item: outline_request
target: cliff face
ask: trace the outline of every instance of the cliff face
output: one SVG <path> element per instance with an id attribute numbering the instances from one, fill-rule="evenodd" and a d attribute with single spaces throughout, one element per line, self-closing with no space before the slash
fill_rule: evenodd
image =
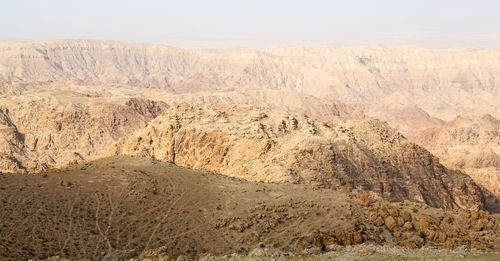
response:
<path id="1" fill-rule="evenodd" d="M 408 199 L 427 203 L 432 206 L 445 207 L 484 208 L 482 192 L 468 176 L 456 171 L 451 171 L 442 166 L 437 159 L 424 149 L 407 141 L 403 136 L 383 122 L 376 120 L 359 120 L 330 122 L 313 120 L 305 116 L 285 115 L 269 115 L 262 113 L 246 114 L 234 112 L 226 112 L 205 108 L 179 105 L 169 109 L 160 116 L 149 123 L 147 127 L 137 131 L 121 139 L 107 150 L 105 155 L 124 154 L 145 156 L 167 161 L 172 161 L 182 166 L 218 172 L 227 175 L 254 181 L 303 183 L 323 185 L 347 185 L 376 192 L 387 199 L 398 200 Z"/>
<path id="2" fill-rule="evenodd" d="M 78 81 L 90 84 L 123 84 L 132 86 L 166 88 L 181 92 L 192 92 L 198 90 L 223 90 L 253 88 L 292 90 L 322 98 L 331 98 L 348 103 L 372 102 L 393 93 L 411 94 L 418 96 L 429 93 L 442 94 L 429 101 L 450 100 L 466 93 L 476 95 L 484 92 L 499 95 L 500 52 L 469 49 L 431 50 L 405 46 L 340 48 L 332 47 L 286 47 L 256 50 L 226 51 L 185 50 L 161 45 L 84 40 L 58 40 L 46 42 L 0 42 L 0 76 L 4 79 L 22 79 L 28 81 Z"/>
<path id="3" fill-rule="evenodd" d="M 141 89 L 145 92 L 158 88 L 169 94 L 178 93 L 194 93 L 207 99 L 198 102 L 208 103 L 217 102 L 213 93 L 233 95 L 238 92 L 257 91 L 275 91 L 272 95 L 278 101 L 286 99 L 290 92 L 307 95 L 325 102 L 353 105 L 363 110 L 368 115 L 387 121 L 406 135 L 416 135 L 425 128 L 438 127 L 442 121 L 449 121 L 461 114 L 474 112 L 483 114 L 488 113 L 498 118 L 500 114 L 498 103 L 500 96 L 500 52 L 492 50 L 460 49 L 434 50 L 403 46 L 357 47 L 346 48 L 334 47 L 285 47 L 254 50 L 223 51 L 213 50 L 187 50 L 161 45 L 85 40 L 57 40 L 46 42 L 0 42 L 0 77 L 5 84 L 0 83 L 4 92 L 11 81 L 34 82 L 57 82 L 72 81 L 80 85 L 101 86 L 107 89 L 117 85 Z M 326 115 L 330 113 L 314 113 L 325 108 L 304 109 L 306 113 Z M 267 100 L 265 104 L 269 106 L 277 105 L 283 110 L 282 104 Z"/>
<path id="4" fill-rule="evenodd" d="M 120 137 L 142 127 L 161 112 L 166 106 L 162 103 L 134 98 L 95 98 L 76 95 L 68 95 L 63 97 L 38 95 L 34 97 L 20 97 L 4 99 L 0 99 L 0 130 L 2 134 L 0 138 L 0 171 L 21 172 L 32 172 L 40 171 L 55 167 L 61 167 L 72 164 L 93 159 L 104 146 L 116 141 Z"/>

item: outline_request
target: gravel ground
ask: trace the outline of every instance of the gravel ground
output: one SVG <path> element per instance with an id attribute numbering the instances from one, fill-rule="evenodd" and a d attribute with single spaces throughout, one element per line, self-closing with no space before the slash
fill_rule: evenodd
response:
<path id="1" fill-rule="evenodd" d="M 214 257 L 216 256 L 206 256 L 202 260 L 365 260 L 457 260 L 500 260 L 500 252 L 489 252 L 463 247 L 452 250 L 448 250 L 431 248 L 409 249 L 400 247 L 382 246 L 371 244 L 362 244 L 354 246 L 341 246 L 333 247 L 328 253 L 322 253 L 317 249 L 310 249 L 299 255 L 291 253 L 285 253 L 265 248 L 263 249 L 255 249 L 247 255 L 232 254 L 234 255 Z"/>

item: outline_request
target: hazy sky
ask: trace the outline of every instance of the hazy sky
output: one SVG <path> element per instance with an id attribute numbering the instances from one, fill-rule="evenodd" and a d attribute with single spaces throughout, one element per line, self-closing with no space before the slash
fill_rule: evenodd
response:
<path id="1" fill-rule="evenodd" d="M 500 0 L 347 0 L 343 1 L 299 0 L 179 0 L 173 1 L 141 0 L 1 0 L 0 15 L 0 40 L 19 39 L 46 40 L 64 38 L 82 38 L 164 43 L 173 45 L 203 47 L 260 47 L 274 45 L 354 45 L 407 44 L 438 48 L 447 47 L 472 47 L 500 49 Z"/>

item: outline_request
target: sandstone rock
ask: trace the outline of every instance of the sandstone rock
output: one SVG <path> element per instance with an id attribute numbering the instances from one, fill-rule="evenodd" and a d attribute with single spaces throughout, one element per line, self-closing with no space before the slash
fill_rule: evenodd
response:
<path id="1" fill-rule="evenodd" d="M 403 226 L 405 224 L 405 220 L 401 217 L 396 217 L 398 218 L 395 218 L 398 228 L 399 227 Z"/>
<path id="2" fill-rule="evenodd" d="M 385 217 L 385 222 L 384 222 L 387 228 L 389 228 L 389 230 L 394 230 L 397 226 L 398 228 L 398 225 L 395 219 L 391 216 L 390 216 L 386 218 Z"/>
<path id="3" fill-rule="evenodd" d="M 401 216 L 405 222 L 411 222 L 412 220 L 411 214 L 409 212 L 405 211 L 401 211 Z"/>
<path id="4" fill-rule="evenodd" d="M 139 257 L 141 260 L 148 259 L 154 260 L 157 261 L 167 261 L 171 260 L 168 254 L 168 250 L 166 246 L 159 247 L 161 248 L 147 250 L 140 254 Z"/>
<path id="5" fill-rule="evenodd" d="M 476 181 L 497 196 L 500 196 L 500 122 L 497 118 L 489 114 L 485 114 L 480 116 L 472 115 L 461 115 L 439 127 L 431 128 L 422 132 L 412 140 L 428 149 L 434 154 L 440 158 L 444 164 L 449 167 L 462 169 Z"/>
<path id="6" fill-rule="evenodd" d="M 447 237 L 446 233 L 442 232 L 438 232 L 438 235 L 436 240 L 441 243 L 445 243 L 447 239 Z"/>
<path id="7" fill-rule="evenodd" d="M 443 218 L 442 222 L 449 224 L 452 224 L 454 220 L 453 219 L 451 216 L 447 215 Z"/>
<path id="8" fill-rule="evenodd" d="M 413 229 L 414 228 L 412 223 L 410 222 L 406 222 L 402 227 L 404 231 L 412 231 Z"/>
<path id="9" fill-rule="evenodd" d="M 225 51 L 185 50 L 162 45 L 123 43 L 111 41 L 71 40 L 57 40 L 46 42 L 12 41 L 0 43 L 0 92 L 9 102 L 7 108 L 13 111 L 20 106 L 22 111 L 1 113 L 7 117 L 0 116 L 0 132 L 6 140 L 0 142 L 0 166 L 4 171 L 23 172 L 39 171 L 93 159 L 97 150 L 151 120 L 151 106 L 128 101 L 125 111 L 134 111 L 122 116 L 123 107 L 115 108 L 115 101 L 108 103 L 106 97 L 143 97 L 166 101 L 173 104 L 183 101 L 198 105 L 214 104 L 222 108 L 248 112 L 254 109 L 303 113 L 322 119 L 375 117 L 388 122 L 418 143 L 439 156 L 446 166 L 463 169 L 479 183 L 498 197 L 499 127 L 499 51 L 470 49 L 436 50 L 399 46 L 341 48 L 333 47 L 284 47 L 259 50 Z M 425 167 L 441 175 L 441 165 L 435 157 L 422 155 L 422 151 L 410 147 L 406 154 L 388 155 L 372 168 L 371 175 L 390 176 L 395 174 L 388 165 L 415 164 L 419 166 L 416 171 L 420 175 Z M 384 198 L 397 199 L 403 190 L 386 179 L 379 183 L 361 184 L 350 177 L 339 180 L 339 184 L 385 193 Z M 413 186 L 407 193 L 412 200 L 427 202 L 434 206 L 450 205 L 470 206 L 471 202 L 462 198 L 429 199 L 423 188 Z M 467 194 L 475 194 L 475 188 L 459 181 L 450 188 L 454 175 L 444 175 L 446 190 Z M 363 164 L 346 161 L 342 169 L 332 168 L 324 171 L 334 171 L 343 176 Z M 335 126 L 346 138 L 358 141 L 365 137 L 353 135 L 347 126 Z M 80 100 L 87 98 L 110 105 L 88 105 Z M 282 167 L 300 180 L 305 173 L 296 174 L 294 168 Z M 311 135 L 318 131 L 318 126 L 310 126 L 302 130 Z M 355 154 L 364 147 L 359 143 L 359 147 L 342 154 Z M 385 142 L 397 141 L 392 134 L 387 141 L 384 134 L 379 137 Z M 395 173 L 413 180 L 415 173 L 406 173 Z M 304 161 L 311 161 L 305 149 L 300 156 Z M 413 150 L 417 151 L 419 164 L 412 162 Z M 88 116 L 86 112 L 97 113 L 103 121 Z M 71 122 L 86 128 L 67 129 Z M 277 124 L 276 130 L 289 131 L 289 127 Z M 489 208 L 498 204 L 498 200 L 485 203 Z M 32 96 L 31 100 L 18 103 L 28 94 Z M 375 150 L 384 151 L 392 148 L 375 146 Z M 295 121 L 282 121 L 295 127 Z M 367 153 L 360 161 L 370 160 Z M 317 166 L 310 166 L 309 172 L 314 172 Z M 464 187 L 473 192 L 463 193 Z M 313 182 L 324 183 L 325 178 Z M 51 103 L 46 108 L 40 104 Z M 30 114 L 24 120 L 21 115 Z M 46 95 L 56 89 L 60 91 Z M 103 133 L 93 134 L 100 129 Z"/>
<path id="10" fill-rule="evenodd" d="M 426 214 L 420 214 L 418 217 L 418 222 L 417 220 L 418 228 L 422 231 L 431 230 L 431 228 L 435 225 L 439 225 L 438 221 L 432 217 Z"/>
<path id="11" fill-rule="evenodd" d="M 477 221 L 474 225 L 472 225 L 471 229 L 474 231 L 480 231 L 484 229 L 484 225 L 481 221 Z"/>
<path id="12" fill-rule="evenodd" d="M 380 226 L 384 225 L 385 222 L 383 218 L 379 216 L 378 217 L 375 221 L 374 223 L 375 225 Z"/>

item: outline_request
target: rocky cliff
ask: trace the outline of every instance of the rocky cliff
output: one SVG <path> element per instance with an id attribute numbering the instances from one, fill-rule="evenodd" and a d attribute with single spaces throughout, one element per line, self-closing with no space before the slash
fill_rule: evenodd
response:
<path id="1" fill-rule="evenodd" d="M 443 117 L 447 108 L 461 109 L 476 108 L 495 103 L 491 96 L 499 97 L 500 91 L 500 52 L 489 50 L 465 49 L 433 50 L 402 46 L 356 47 L 349 48 L 331 47 L 285 47 L 255 50 L 224 51 L 214 50 L 187 50 L 161 45 L 84 40 L 57 40 L 46 42 L 0 42 L 0 78 L 7 80 L 20 79 L 27 81 L 75 81 L 87 84 L 119 84 L 139 87 L 162 88 L 177 92 L 259 89 L 294 91 L 322 98 L 348 103 L 372 103 L 390 95 L 396 94 L 410 98 L 412 102 Z M 488 104 L 476 104 L 477 99 Z"/>

